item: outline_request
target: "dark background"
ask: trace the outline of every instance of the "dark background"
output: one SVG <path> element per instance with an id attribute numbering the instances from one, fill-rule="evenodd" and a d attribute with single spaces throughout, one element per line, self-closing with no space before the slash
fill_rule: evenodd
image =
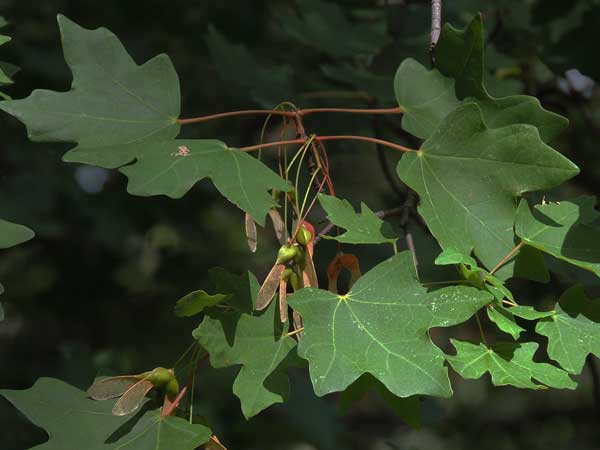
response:
<path id="1" fill-rule="evenodd" d="M 0 388 L 27 388 L 40 376 L 54 376 L 85 389 L 99 370 L 133 374 L 159 365 L 171 366 L 189 344 L 198 319 L 175 319 L 172 314 L 173 302 L 191 290 L 208 288 L 207 270 L 219 265 L 239 272 L 248 268 L 262 280 L 273 259 L 276 244 L 269 230 L 261 231 L 258 253 L 250 253 L 244 243 L 243 215 L 204 180 L 182 199 L 132 197 L 125 192 L 125 178 L 116 172 L 62 163 L 61 156 L 69 145 L 30 144 L 20 123 L 3 113 L 0 119 L 0 213 L 3 218 L 30 226 L 37 233 L 35 240 L 0 254 L 0 278 L 7 291 L 1 298 L 8 318 L 0 324 Z M 13 37 L 11 44 L 0 47 L 1 59 L 21 66 L 15 85 L 3 90 L 15 98 L 27 96 L 33 88 L 68 90 L 71 76 L 62 58 L 55 16 L 60 12 L 86 28 L 106 27 L 116 33 L 139 64 L 162 51 L 170 55 L 181 79 L 184 117 L 251 107 L 271 107 L 286 99 L 301 106 L 394 106 L 391 78 L 402 59 L 411 56 L 428 65 L 430 1 L 336 1 L 350 27 L 361 24 L 352 34 L 373 44 L 363 55 L 348 54 L 348 36 L 341 25 L 329 28 L 332 39 L 317 41 L 310 22 L 299 36 L 289 23 L 312 12 L 327 20 L 329 13 L 320 0 L 302 1 L 182 1 L 0 0 L 0 12 L 11 24 L 3 32 Z M 196 407 L 230 449 L 504 449 L 600 449 L 599 409 L 594 400 L 593 370 L 586 365 L 578 391 L 524 391 L 511 388 L 491 388 L 488 376 L 476 381 L 455 380 L 455 395 L 451 400 L 425 399 L 422 404 L 424 426 L 419 431 L 408 428 L 375 395 L 362 400 L 341 414 L 336 397 L 315 398 L 304 371 L 293 372 L 292 398 L 246 423 L 230 388 L 237 369 L 216 371 L 207 367 L 200 370 Z M 568 116 L 572 125 L 554 145 L 582 168 L 581 176 L 547 196 L 552 200 L 600 192 L 600 107 L 598 89 L 583 92 L 559 79 L 572 67 L 595 80 L 600 79 L 600 64 L 597 53 L 600 12 L 597 1 L 464 1 L 445 1 L 443 19 L 462 28 L 477 10 L 483 11 L 487 37 L 488 85 L 494 95 L 525 93 L 538 96 L 545 107 Z M 376 152 L 366 145 L 328 145 L 338 195 L 357 204 L 363 200 L 374 210 L 398 206 L 400 201 L 386 180 Z M 317 116 L 306 120 L 307 131 L 374 135 L 414 146 L 399 130 L 399 118 Z M 593 295 L 598 279 L 555 263 L 550 284 L 512 284 L 521 304 L 550 305 L 566 287 L 582 281 Z M 192 126 L 182 132 L 189 137 L 217 137 L 234 146 L 256 144 L 264 118 L 245 117 Z M 45 441 L 45 433 L 28 424 L 4 399 L 0 399 L 0 450 L 20 450 Z M 389 248 L 349 249 L 360 255 L 364 270 L 389 255 Z M 317 267 L 323 269 L 337 249 L 331 243 L 319 244 Z M 433 248 L 431 239 L 417 229 L 419 251 Z M 476 339 L 476 330 L 470 322 L 453 333 Z M 394 169 L 397 156 L 390 151 L 386 165 Z M 447 345 L 444 333 L 439 335 L 440 346 Z"/>

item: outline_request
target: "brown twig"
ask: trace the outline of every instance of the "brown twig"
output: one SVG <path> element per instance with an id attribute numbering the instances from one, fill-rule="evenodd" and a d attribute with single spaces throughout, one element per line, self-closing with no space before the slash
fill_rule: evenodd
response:
<path id="1" fill-rule="evenodd" d="M 360 141 L 378 144 L 403 152 L 417 152 L 417 150 L 408 148 L 404 146 L 387 141 L 371 137 L 352 135 L 332 135 L 328 136 L 315 136 L 314 139 L 321 142 L 339 140 L 347 140 Z M 269 147 L 295 144 L 302 144 L 306 141 L 303 139 L 294 139 L 288 140 L 265 143 L 249 146 L 239 148 L 240 151 L 249 152 Z"/>
<path id="2" fill-rule="evenodd" d="M 230 117 L 248 115 L 278 115 L 293 118 L 299 116 L 305 116 L 316 113 L 339 113 L 362 114 L 402 114 L 404 110 L 400 107 L 394 107 L 395 108 L 371 109 L 341 108 L 315 108 L 301 109 L 297 111 L 267 110 L 257 110 L 259 109 L 233 111 L 203 116 L 181 119 L 176 122 L 183 125 L 187 124 L 198 123 Z"/>
<path id="3" fill-rule="evenodd" d="M 522 241 L 510 251 L 490 272 L 492 275 L 498 270 L 516 253 L 524 246 L 524 242 Z"/>

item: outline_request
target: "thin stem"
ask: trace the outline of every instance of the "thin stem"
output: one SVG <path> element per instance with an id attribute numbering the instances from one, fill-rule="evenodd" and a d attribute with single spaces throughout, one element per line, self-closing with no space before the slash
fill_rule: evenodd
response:
<path id="1" fill-rule="evenodd" d="M 317 168 L 313 173 L 309 182 L 309 184 L 305 193 L 302 204 L 299 210 L 300 211 L 299 216 L 302 217 L 304 212 L 304 208 L 305 208 L 309 193 L 310 193 L 310 187 L 315 179 L 317 175 L 321 168 Z M 318 196 L 318 191 L 317 194 Z"/>
<path id="2" fill-rule="evenodd" d="M 341 140 L 349 140 L 369 142 L 371 143 L 378 144 L 398 150 L 404 152 L 417 152 L 417 150 L 408 148 L 404 146 L 380 139 L 371 137 L 360 136 L 352 135 L 339 135 L 337 136 L 319 136 L 316 138 L 318 141 Z"/>
<path id="3" fill-rule="evenodd" d="M 304 329 L 304 327 L 301 327 L 285 334 L 286 337 L 295 335 L 303 331 Z"/>
<path id="4" fill-rule="evenodd" d="M 498 270 L 516 253 L 524 246 L 524 242 L 522 241 L 510 251 L 490 272 L 492 275 Z"/>
<path id="5" fill-rule="evenodd" d="M 398 114 L 403 113 L 403 109 L 399 107 L 394 108 L 372 109 L 338 108 L 315 108 L 301 109 L 297 111 L 267 110 L 261 110 L 257 109 L 233 111 L 177 120 L 177 123 L 184 125 L 187 124 L 197 123 L 237 116 L 250 115 L 276 115 L 290 117 L 304 116 L 316 113 L 339 113 L 362 114 Z"/>
<path id="6" fill-rule="evenodd" d="M 298 115 L 303 116 L 316 113 L 339 113 L 362 114 L 376 115 L 385 114 L 401 114 L 405 111 L 400 107 L 395 107 L 393 108 L 378 108 L 374 109 L 354 108 L 315 108 L 301 109 L 298 111 Z"/>
<path id="7" fill-rule="evenodd" d="M 179 365 L 191 350 L 195 348 L 196 344 L 196 342 L 193 342 L 178 359 L 173 365 L 172 367 L 175 368 Z"/>
<path id="8" fill-rule="evenodd" d="M 403 152 L 417 152 L 417 150 L 408 148 L 391 142 L 371 137 L 351 135 L 338 135 L 334 136 L 314 136 L 316 141 L 352 140 L 356 141 L 360 141 L 378 144 Z M 249 152 L 265 148 L 276 146 L 296 144 L 301 144 L 306 141 L 303 139 L 294 139 L 260 144 L 251 146 L 241 147 L 238 149 L 245 152 Z"/>
<path id="9" fill-rule="evenodd" d="M 237 116 L 250 115 L 276 115 L 288 117 L 292 117 L 293 118 L 297 113 L 292 111 L 272 110 L 257 110 L 243 110 L 220 113 L 209 115 L 190 118 L 182 119 L 178 119 L 176 122 L 183 125 L 188 124 L 197 123 L 220 119 L 225 118 Z"/>
<path id="10" fill-rule="evenodd" d="M 504 299 L 503 298 L 502 303 L 512 306 L 520 306 L 514 302 L 511 301 L 506 299 Z"/>

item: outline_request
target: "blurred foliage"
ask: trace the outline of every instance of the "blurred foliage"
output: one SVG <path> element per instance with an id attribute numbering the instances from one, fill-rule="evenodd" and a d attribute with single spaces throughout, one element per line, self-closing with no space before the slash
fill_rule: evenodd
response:
<path id="1" fill-rule="evenodd" d="M 7 319 L 0 325 L 0 388 L 27 388 L 40 376 L 54 376 L 84 388 L 98 372 L 129 373 L 174 363 L 187 346 L 198 318 L 173 318 L 173 303 L 190 291 L 208 287 L 208 269 L 217 265 L 240 272 L 249 268 L 261 280 L 272 263 L 276 242 L 269 227 L 259 231 L 259 251 L 252 255 L 245 246 L 243 214 L 220 197 L 209 183 L 201 182 L 181 200 L 128 196 L 122 174 L 61 163 L 60 156 L 68 146 L 29 143 L 19 122 L 3 114 L 0 156 L 0 201 L 4 218 L 35 227 L 36 239 L 1 254 L 0 276 L 6 289 L 2 299 Z M 0 0 L 0 14 L 10 22 L 5 32 L 14 39 L 2 48 L 1 58 L 22 68 L 2 90 L 14 98 L 26 97 L 33 88 L 68 90 L 70 79 L 61 54 L 55 15 L 60 12 L 88 28 L 104 26 L 116 33 L 139 63 L 162 51 L 170 55 L 181 79 L 185 117 L 251 107 L 269 107 L 286 100 L 301 106 L 394 106 L 392 78 L 401 60 L 410 56 L 430 66 L 428 51 L 430 2 L 415 0 L 332 0 L 182 1 Z M 246 423 L 230 389 L 237 370 L 205 368 L 200 372 L 196 407 L 231 449 L 475 449 L 597 449 L 599 405 L 593 402 L 592 371 L 585 369 L 577 392 L 525 392 L 510 388 L 491 388 L 489 380 L 455 381 L 456 395 L 452 400 L 423 400 L 423 428 L 411 431 L 372 393 L 342 415 L 336 397 L 316 398 L 302 369 L 293 374 L 291 400 Z M 553 2 L 526 0 L 444 1 L 443 19 L 460 28 L 481 9 L 487 33 L 487 85 L 493 95 L 524 93 L 537 96 L 545 107 L 567 116 L 572 124 L 554 145 L 583 169 L 581 175 L 558 191 L 545 194 L 550 201 L 585 194 L 600 195 L 600 154 L 596 147 L 600 131 L 600 95 L 593 82 L 600 80 L 600 60 L 595 58 L 600 1 Z M 336 190 L 345 198 L 366 202 L 373 210 L 398 206 L 398 199 L 386 181 L 374 151 L 357 144 L 329 145 Z M 548 304 L 575 281 L 586 285 L 590 296 L 598 295 L 598 279 L 552 260 L 553 277 L 549 284 L 521 284 L 517 280 L 511 287 L 523 304 Z M 304 120 L 308 131 L 374 135 L 400 142 L 406 140 L 396 120 L 318 115 Z M 243 117 L 185 128 L 188 137 L 217 137 L 235 146 L 259 141 L 263 118 Z M 44 433 L 27 424 L 6 401 L 0 400 L 0 430 L 0 449 L 23 450 L 45 439 Z M 389 249 L 368 249 L 352 248 L 366 269 L 386 255 Z M 324 268 L 336 251 L 335 243 L 323 241 L 317 251 L 316 266 Z M 417 247 L 436 253 L 430 238 L 420 231 L 415 238 Z M 451 331 L 453 337 L 468 338 L 478 331 L 467 326 Z M 279 136 L 281 122 L 272 118 L 265 131 Z M 433 339 L 447 346 L 448 331 L 434 330 Z M 388 155 L 387 166 L 394 168 L 397 155 Z M 312 219 L 320 229 L 323 214 Z"/>

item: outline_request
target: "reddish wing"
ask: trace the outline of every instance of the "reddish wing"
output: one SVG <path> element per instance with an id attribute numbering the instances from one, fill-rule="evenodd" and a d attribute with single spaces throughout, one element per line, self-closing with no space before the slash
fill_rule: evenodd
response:
<path id="1" fill-rule="evenodd" d="M 146 395 L 154 386 L 149 380 L 142 379 L 128 389 L 115 404 L 112 411 L 112 414 L 118 416 L 122 416 L 130 414 L 137 410 L 143 402 Z"/>
<path id="2" fill-rule="evenodd" d="M 287 294 L 287 280 L 281 279 L 279 286 L 279 299 L 280 319 L 282 323 L 285 323 L 288 319 Z"/>
<path id="3" fill-rule="evenodd" d="M 306 287 L 313 287 L 318 288 L 318 280 L 313 260 L 311 252 L 309 251 L 306 256 L 306 266 L 302 272 L 303 280 L 303 285 Z"/>
<path id="4" fill-rule="evenodd" d="M 272 222 L 275 232 L 277 238 L 280 244 L 283 245 L 287 242 L 288 238 L 287 232 L 284 221 L 282 219 L 280 214 L 277 209 L 269 209 L 269 216 Z"/>
<path id="5" fill-rule="evenodd" d="M 96 381 L 87 391 L 88 396 L 95 400 L 106 400 L 119 397 L 139 381 L 137 376 L 128 375 L 126 376 L 121 376 L 106 378 Z"/>
<path id="6" fill-rule="evenodd" d="M 256 252 L 257 248 L 257 233 L 256 224 L 253 218 L 247 213 L 245 215 L 245 228 L 248 246 L 251 252 Z"/>
<path id="7" fill-rule="evenodd" d="M 260 289 L 257 295 L 256 304 L 256 310 L 264 310 L 270 303 L 276 292 L 283 273 L 285 269 L 285 265 L 281 264 L 275 264 L 267 276 Z"/>

